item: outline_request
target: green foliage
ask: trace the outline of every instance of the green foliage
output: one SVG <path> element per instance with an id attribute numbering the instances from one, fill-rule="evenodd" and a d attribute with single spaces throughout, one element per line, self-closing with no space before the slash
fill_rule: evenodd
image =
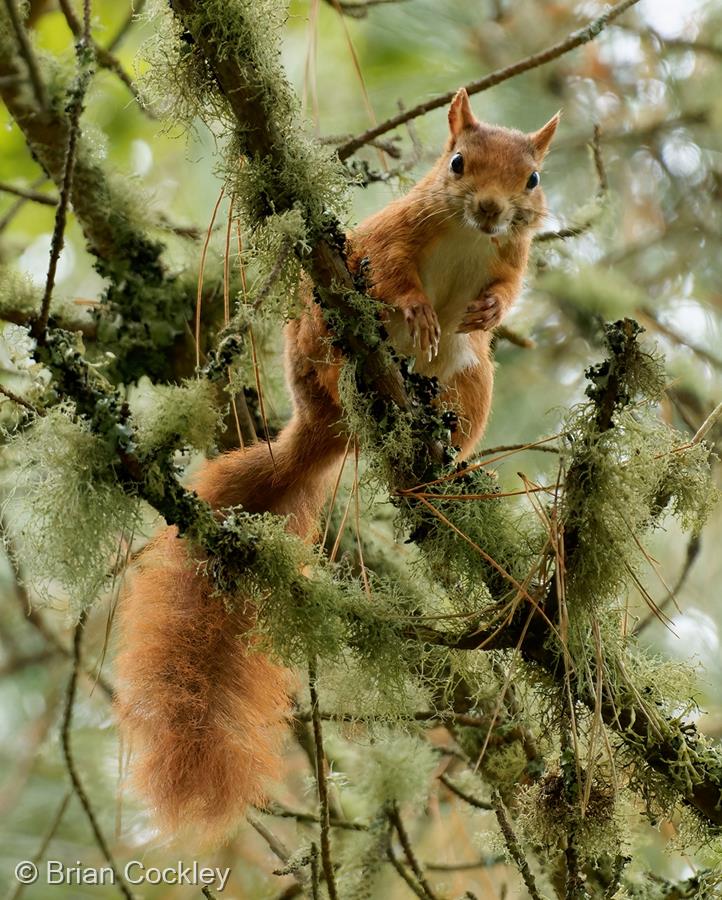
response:
<path id="1" fill-rule="evenodd" d="M 8 267 L 4 266 L 0 268 L 0 314 L 15 311 L 29 316 L 39 312 L 42 293 L 40 289 L 34 285 L 28 277 L 15 272 Z"/>
<path id="2" fill-rule="evenodd" d="M 560 268 L 554 269 L 542 275 L 539 281 L 540 290 L 547 292 L 555 297 L 563 309 L 590 333 L 599 321 L 612 321 L 619 318 L 631 309 L 635 309 L 644 304 L 645 300 L 644 293 L 629 279 L 620 273 L 613 270 L 602 270 L 597 266 L 590 265 L 581 267 L 575 266 L 573 271 L 566 271 Z"/>
<path id="3" fill-rule="evenodd" d="M 541 549 L 541 537 L 530 525 L 528 513 L 515 510 L 500 496 L 501 490 L 494 470 L 463 464 L 437 484 L 431 483 L 428 488 L 427 502 L 432 508 L 410 496 L 401 514 L 401 521 L 410 528 L 412 537 L 420 543 L 427 563 L 436 576 L 446 584 L 453 603 L 460 612 L 478 611 L 485 600 L 499 600 L 503 596 L 518 591 Z"/>
<path id="4" fill-rule="evenodd" d="M 660 422 L 651 401 L 647 399 L 635 407 L 618 413 L 614 428 L 599 432 L 595 424 L 597 410 L 592 404 L 579 408 L 566 424 L 566 431 L 573 454 L 570 464 L 580 476 L 568 479 L 565 494 L 565 526 L 578 534 L 579 548 L 568 583 L 568 596 L 571 602 L 600 607 L 623 594 L 630 568 L 639 574 L 648 562 L 641 541 L 644 535 L 662 524 L 662 513 L 667 510 L 681 519 L 685 529 L 699 530 L 715 501 L 716 491 L 709 474 L 709 449 L 702 445 L 689 446 L 682 435 Z"/>

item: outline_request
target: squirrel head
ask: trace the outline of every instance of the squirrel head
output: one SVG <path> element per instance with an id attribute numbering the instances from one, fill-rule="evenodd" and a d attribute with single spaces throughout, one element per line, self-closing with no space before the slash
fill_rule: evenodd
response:
<path id="1" fill-rule="evenodd" d="M 462 87 L 454 97 L 448 112 L 450 134 L 445 151 L 436 167 L 435 176 L 442 183 L 445 194 L 466 225 L 490 235 L 502 236 L 522 229 L 539 227 L 545 214 L 545 200 L 540 184 L 540 170 L 560 119 L 559 111 L 537 131 L 528 133 L 479 122 L 472 112 L 467 91 Z"/>

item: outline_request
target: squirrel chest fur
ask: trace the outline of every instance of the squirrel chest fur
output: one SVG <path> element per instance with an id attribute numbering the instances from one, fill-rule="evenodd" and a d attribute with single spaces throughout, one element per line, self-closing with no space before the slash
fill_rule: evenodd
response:
<path id="1" fill-rule="evenodd" d="M 414 344 L 413 339 L 404 325 L 394 322 L 389 328 L 392 341 L 399 352 L 406 356 L 416 356 L 414 369 L 424 375 L 435 376 L 443 383 L 447 383 L 459 372 L 478 364 L 478 351 L 469 335 L 456 332 L 468 307 L 492 281 L 492 268 L 499 251 L 492 238 L 480 232 L 474 233 L 467 225 L 454 223 L 443 227 L 441 233 L 430 242 L 419 255 L 418 270 L 422 289 L 437 317 L 440 330 L 439 343 L 431 357 Z"/>

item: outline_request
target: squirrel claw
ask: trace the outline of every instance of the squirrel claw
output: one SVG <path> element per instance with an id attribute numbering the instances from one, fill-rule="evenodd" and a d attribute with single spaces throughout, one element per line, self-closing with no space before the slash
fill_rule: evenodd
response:
<path id="1" fill-rule="evenodd" d="M 502 311 L 500 299 L 497 295 L 492 293 L 483 296 L 469 305 L 461 322 L 457 329 L 457 333 L 468 333 L 472 331 L 490 331 L 498 325 L 502 318 Z"/>
<path id="2" fill-rule="evenodd" d="M 403 310 L 404 316 L 412 341 L 412 346 L 427 356 L 429 363 L 437 355 L 440 336 L 440 328 L 436 314 L 432 306 L 427 301 L 419 301 L 409 305 Z"/>

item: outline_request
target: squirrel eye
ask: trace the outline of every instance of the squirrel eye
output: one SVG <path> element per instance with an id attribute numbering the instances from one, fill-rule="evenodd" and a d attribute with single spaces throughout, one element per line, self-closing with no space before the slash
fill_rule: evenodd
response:
<path id="1" fill-rule="evenodd" d="M 464 168 L 464 162 L 462 154 L 457 152 L 452 156 L 450 163 L 450 169 L 454 174 L 459 175 L 463 174 Z"/>
<path id="2" fill-rule="evenodd" d="M 530 175 L 526 185 L 526 190 L 531 190 L 538 186 L 540 182 L 540 177 L 539 172 L 535 171 Z"/>

